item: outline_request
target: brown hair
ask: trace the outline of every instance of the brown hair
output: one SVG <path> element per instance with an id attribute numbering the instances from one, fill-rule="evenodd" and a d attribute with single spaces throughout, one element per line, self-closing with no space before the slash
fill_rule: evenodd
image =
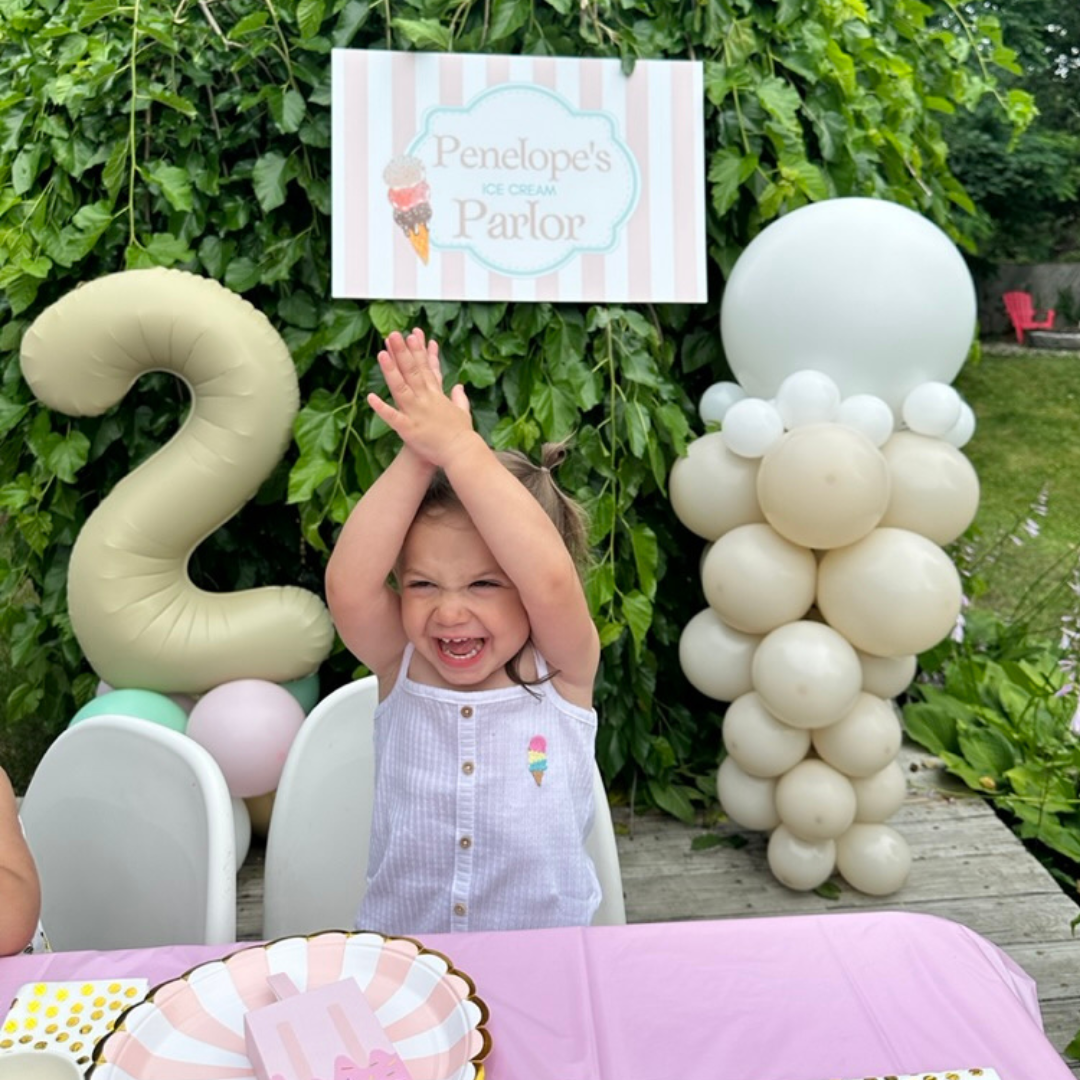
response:
<path id="1" fill-rule="evenodd" d="M 588 517 L 582 506 L 567 494 L 557 483 L 554 473 L 568 455 L 568 440 L 556 443 L 546 443 L 542 445 L 539 465 L 522 452 L 515 450 L 495 451 L 495 456 L 511 474 L 525 486 L 554 524 L 572 558 L 580 576 L 584 575 L 590 563 L 590 552 L 588 536 Z M 443 471 L 437 469 L 417 511 L 417 516 L 452 509 L 463 509 L 461 502 Z M 521 650 L 505 664 L 505 670 L 512 681 L 526 688 L 546 681 L 558 673 L 552 670 L 542 679 L 526 682 L 518 671 Z"/>

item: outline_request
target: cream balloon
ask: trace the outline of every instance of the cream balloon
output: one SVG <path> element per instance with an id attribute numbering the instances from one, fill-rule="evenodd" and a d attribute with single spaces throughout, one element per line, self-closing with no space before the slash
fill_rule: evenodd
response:
<path id="1" fill-rule="evenodd" d="M 669 494 L 673 509 L 682 524 L 692 532 L 707 540 L 715 540 L 734 527 L 748 523 L 765 521 L 757 497 L 756 480 L 759 463 L 728 451 L 721 433 L 714 431 L 689 443 L 686 456 L 676 460 L 669 476 Z"/>
<path id="2" fill-rule="evenodd" d="M 691 618 L 683 629 L 679 643 L 679 658 L 681 667 L 689 682 L 700 692 L 716 700 L 731 701 L 752 690 L 751 667 L 753 657 L 761 638 L 738 631 L 725 624 L 711 608 L 706 608 Z"/>
<path id="3" fill-rule="evenodd" d="M 846 881 L 861 892 L 874 896 L 888 895 L 898 890 L 906 882 L 911 866 L 911 851 L 905 839 L 893 828 L 885 824 L 856 823 L 837 840 L 837 868 Z"/>
<path id="4" fill-rule="evenodd" d="M 824 761 L 849 777 L 864 777 L 880 771 L 896 758 L 902 742 L 902 728 L 892 704 L 884 699 L 862 692 L 849 712 L 836 723 L 813 732 L 812 741 L 816 751 Z"/>
<path id="5" fill-rule="evenodd" d="M 901 411 L 902 418 L 909 429 L 915 433 L 935 437 L 941 437 L 959 422 L 961 414 L 961 400 L 955 388 L 940 382 L 930 381 L 912 389 L 904 400 Z"/>
<path id="6" fill-rule="evenodd" d="M 832 423 L 804 426 L 789 432 L 762 460 L 757 478 L 757 495 L 766 521 L 787 540 L 809 548 L 828 549 L 848 545 L 865 536 L 878 524 L 889 502 L 889 476 L 884 457 L 865 435 L 851 428 Z"/>
<path id="7" fill-rule="evenodd" d="M 978 477 L 972 464 L 962 452 L 943 439 L 907 432 L 896 432 L 881 449 L 891 478 L 889 504 L 879 524 L 911 530 L 943 546 L 958 538 L 973 521 L 978 508 L 980 492 Z"/>
<path id="8" fill-rule="evenodd" d="M 774 829 L 767 844 L 767 860 L 771 871 L 780 883 L 795 891 L 810 891 L 824 883 L 834 871 L 836 860 L 836 842 L 831 839 L 816 841 L 804 840 L 793 833 L 782 823 Z"/>
<path id="9" fill-rule="evenodd" d="M 816 587 L 817 562 L 811 550 L 790 542 L 765 523 L 739 526 L 718 539 L 711 547 L 702 567 L 702 583 L 706 600 L 727 624 L 745 633 L 762 634 L 802 617 L 813 603 Z"/>
<path id="10" fill-rule="evenodd" d="M 858 649 L 876 656 L 899 657 L 927 650 L 951 632 L 961 607 L 962 591 L 959 575 L 947 555 L 935 543 L 909 530 L 880 527 L 852 546 L 827 552 L 819 564 L 817 604 L 828 623 Z"/>
<path id="11" fill-rule="evenodd" d="M 768 225 L 739 256 L 724 289 L 721 311 L 721 336 L 732 373 L 748 394 L 770 399 L 786 376 L 810 367 L 832 377 L 844 396 L 865 392 L 883 398 L 896 413 L 909 391 L 929 380 L 951 383 L 965 361 L 976 324 L 976 293 L 970 272 L 955 245 L 943 231 L 918 213 L 882 199 L 836 197 L 799 208 Z"/>
<path id="12" fill-rule="evenodd" d="M 214 281 L 181 271 L 156 268 L 115 273 L 84 284 L 48 307 L 24 334 L 21 357 L 22 371 L 39 401 L 68 415 L 99 415 L 120 402 L 140 374 L 158 369 L 175 373 L 192 391 L 192 407 L 181 429 L 167 444 L 120 481 L 87 520 L 74 543 L 68 570 L 68 609 L 74 633 L 94 671 L 112 686 L 194 694 L 244 678 L 283 682 L 309 675 L 329 653 L 335 634 L 324 604 L 314 593 L 290 585 L 212 594 L 194 586 L 186 571 L 193 548 L 246 504 L 278 463 L 290 441 L 298 402 L 297 375 L 289 350 L 267 319 L 246 301 Z"/>
<path id="13" fill-rule="evenodd" d="M 731 703 L 724 715 L 722 727 L 723 743 L 730 757 L 749 775 L 765 778 L 776 777 L 786 772 L 804 758 L 811 745 L 811 735 L 808 730 L 795 728 L 780 721 L 767 710 L 756 691 L 741 696 Z"/>
<path id="14" fill-rule="evenodd" d="M 907 792 L 907 784 L 904 772 L 898 761 L 894 760 L 883 769 L 866 777 L 852 778 L 851 782 L 856 796 L 856 822 L 867 823 L 882 823 L 894 815 L 904 803 Z"/>
<path id="15" fill-rule="evenodd" d="M 826 624 L 802 619 L 779 627 L 761 639 L 753 655 L 751 667 L 752 684 L 767 709 L 783 722 L 799 728 L 821 728 L 837 721 L 852 708 L 860 692 L 862 673 L 855 650 L 841 634 Z"/>
<path id="16" fill-rule="evenodd" d="M 733 404 L 726 413 L 721 433 L 728 449 L 741 456 L 751 459 L 760 458 L 781 439 L 784 429 L 780 415 L 772 404 L 759 398 L 746 398 Z"/>
<path id="17" fill-rule="evenodd" d="M 863 673 L 862 689 L 866 692 L 887 699 L 896 697 L 910 685 L 917 671 L 917 657 L 913 655 L 896 657 L 878 657 L 856 650 Z"/>
<path id="18" fill-rule="evenodd" d="M 822 372 L 811 370 L 802 370 L 794 373 L 783 380 L 776 392 L 776 406 L 787 430 L 815 423 L 827 423 L 834 420 L 840 404 L 840 392 L 834 381 Z"/>
<path id="19" fill-rule="evenodd" d="M 746 392 L 736 383 L 728 381 L 721 381 L 711 385 L 705 390 L 699 403 L 699 416 L 704 423 L 721 423 L 730 407 L 735 403 L 746 397 Z"/>
<path id="20" fill-rule="evenodd" d="M 812 841 L 835 839 L 845 833 L 854 821 L 856 810 L 856 795 L 849 779 L 823 761 L 807 759 L 795 766 L 776 781 L 775 796 L 775 807 L 780 820 L 795 836 Z"/>
<path id="21" fill-rule="evenodd" d="M 721 807 L 731 820 L 744 828 L 765 831 L 775 828 L 779 823 L 775 802 L 776 780 L 752 777 L 743 771 L 731 757 L 726 757 L 717 771 L 717 791 Z"/>
<path id="22" fill-rule="evenodd" d="M 859 431 L 863 434 L 877 447 L 882 446 L 893 433 L 895 426 L 895 418 L 889 405 L 879 397 L 867 394 L 857 394 L 846 398 L 840 403 L 835 418 L 835 422 Z"/>

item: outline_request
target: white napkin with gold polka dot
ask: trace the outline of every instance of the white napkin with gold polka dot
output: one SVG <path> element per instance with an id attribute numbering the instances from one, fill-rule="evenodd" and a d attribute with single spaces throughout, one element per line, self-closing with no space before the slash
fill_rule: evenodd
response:
<path id="1" fill-rule="evenodd" d="M 0 1028 L 0 1053 L 38 1049 L 61 1053 L 72 1057 L 83 1070 L 89 1065 L 95 1043 L 111 1030 L 120 1012 L 144 998 L 148 988 L 147 979 L 114 979 L 91 981 L 60 981 L 28 983 L 20 988 Z"/>

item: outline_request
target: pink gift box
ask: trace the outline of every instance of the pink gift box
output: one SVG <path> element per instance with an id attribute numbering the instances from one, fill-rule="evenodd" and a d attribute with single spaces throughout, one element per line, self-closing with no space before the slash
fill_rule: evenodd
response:
<path id="1" fill-rule="evenodd" d="M 271 975 L 267 981 L 280 1000 L 245 1014 L 245 1036 L 248 1055 L 258 1080 L 411 1080 L 408 1072 L 355 980 L 350 978 L 300 993 L 286 974 Z"/>

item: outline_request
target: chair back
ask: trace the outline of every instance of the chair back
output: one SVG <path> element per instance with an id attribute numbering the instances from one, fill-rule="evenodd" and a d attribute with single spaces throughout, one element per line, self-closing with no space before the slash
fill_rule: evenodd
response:
<path id="1" fill-rule="evenodd" d="M 21 804 L 20 815 L 42 884 L 42 922 L 54 950 L 109 949 L 176 944 L 233 943 L 236 935 L 236 827 L 232 801 L 224 776 L 209 752 L 187 736 L 148 721 L 124 716 L 103 715 L 89 718 L 63 732 L 48 749 L 34 773 Z"/>
<path id="2" fill-rule="evenodd" d="M 339 688 L 317 704 L 305 720 L 289 752 L 274 801 L 266 842 L 263 936 L 268 939 L 329 929 L 351 929 L 365 889 L 374 793 L 374 714 L 378 701 L 377 681 L 372 675 Z M 604 897 L 593 921 L 598 925 L 624 924 L 626 919 L 617 848 L 610 810 L 599 769 L 594 767 L 595 818 L 586 847 L 596 866 Z"/>
<path id="3" fill-rule="evenodd" d="M 267 835 L 264 876 L 263 937 L 270 939 L 328 929 L 351 929 L 365 888 L 374 791 L 374 714 L 378 701 L 378 684 L 372 675 L 337 689 L 317 704 L 303 722 L 288 754 L 275 796 Z"/>

